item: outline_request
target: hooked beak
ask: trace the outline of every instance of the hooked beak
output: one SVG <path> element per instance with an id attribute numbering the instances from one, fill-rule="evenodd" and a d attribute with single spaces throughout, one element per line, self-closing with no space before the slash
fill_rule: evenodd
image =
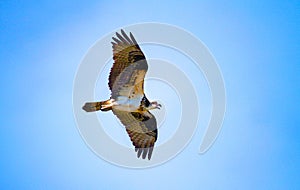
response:
<path id="1" fill-rule="evenodd" d="M 161 109 L 162 105 L 161 104 L 157 104 L 157 108 L 160 109 Z"/>

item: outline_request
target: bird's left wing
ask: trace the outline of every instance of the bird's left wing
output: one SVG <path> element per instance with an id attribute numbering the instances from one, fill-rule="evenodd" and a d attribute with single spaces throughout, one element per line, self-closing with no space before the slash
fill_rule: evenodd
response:
<path id="1" fill-rule="evenodd" d="M 137 152 L 137 156 L 140 157 L 142 154 L 142 158 L 145 159 L 148 154 L 148 158 L 150 161 L 153 151 L 155 141 L 156 143 L 158 131 L 157 130 L 157 125 L 155 117 L 148 111 L 143 112 L 145 113 L 135 112 L 131 112 L 121 111 L 113 108 L 113 112 L 118 118 L 121 122 L 126 128 L 126 130 L 132 142 L 135 147 L 135 151 Z"/>

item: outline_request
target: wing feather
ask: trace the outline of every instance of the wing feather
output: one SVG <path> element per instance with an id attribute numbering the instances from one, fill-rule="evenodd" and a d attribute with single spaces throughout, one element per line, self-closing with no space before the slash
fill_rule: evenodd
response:
<path id="1" fill-rule="evenodd" d="M 118 33 L 116 33 L 116 36 L 126 45 L 130 45 L 130 43 L 126 40 L 125 40 L 123 36 Z"/>
<path id="2" fill-rule="evenodd" d="M 122 35 L 123 35 L 130 44 L 134 44 L 134 43 L 128 36 L 124 31 L 125 30 L 121 30 Z M 136 44 L 137 44 L 137 43 L 136 42 Z"/>
<path id="3" fill-rule="evenodd" d="M 124 46 L 120 40 L 114 37 L 111 38 L 115 41 L 115 42 L 121 46 Z"/>
<path id="4" fill-rule="evenodd" d="M 116 33 L 116 37 L 112 37 L 113 41 L 112 43 L 113 51 L 113 55 L 114 63 L 111 69 L 109 79 L 109 86 L 112 93 L 112 99 L 122 94 L 123 95 L 125 94 L 129 96 L 134 94 L 137 95 L 144 94 L 143 83 L 144 85 L 144 78 L 146 73 L 148 69 L 148 65 L 145 57 L 143 53 L 132 34 L 130 32 L 130 39 L 123 30 L 121 30 L 121 34 Z"/>
<path id="5" fill-rule="evenodd" d="M 154 145 L 157 139 L 157 125 L 155 117 L 148 110 L 147 113 L 133 112 L 129 112 L 121 111 L 113 108 L 113 112 L 118 118 L 121 122 L 126 128 L 126 130 L 131 140 L 133 145 L 135 146 L 135 150 L 137 153 L 137 157 L 143 156 L 142 157 L 144 160 L 148 154 L 148 158 L 150 161 L 153 151 Z"/>
<path id="6" fill-rule="evenodd" d="M 132 41 L 133 41 L 134 44 L 137 44 L 137 42 L 134 37 L 132 33 L 130 31 L 130 36 Z"/>

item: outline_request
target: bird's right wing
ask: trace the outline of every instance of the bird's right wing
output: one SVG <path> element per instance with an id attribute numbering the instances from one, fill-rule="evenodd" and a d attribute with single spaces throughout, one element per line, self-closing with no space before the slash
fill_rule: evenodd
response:
<path id="1" fill-rule="evenodd" d="M 128 97 L 134 95 L 144 95 L 143 82 L 144 84 L 144 78 L 148 68 L 148 63 L 147 65 L 146 59 L 143 53 L 132 34 L 128 36 L 122 29 L 120 34 L 116 32 L 116 37 L 111 38 L 115 41 L 112 42 L 114 63 L 111 69 L 109 77 L 109 86 L 112 93 L 112 98 L 116 98 L 118 96 L 126 96 Z"/>
<path id="2" fill-rule="evenodd" d="M 148 156 L 149 161 L 151 158 L 155 142 L 157 139 L 157 125 L 155 117 L 149 111 L 143 112 L 145 113 L 135 112 L 131 112 L 121 111 L 113 108 L 113 112 L 118 118 L 121 122 L 126 128 L 126 130 L 132 142 L 135 147 L 135 151 L 137 152 L 137 156 L 140 157 L 142 154 L 142 158 L 145 159 L 148 154 Z"/>

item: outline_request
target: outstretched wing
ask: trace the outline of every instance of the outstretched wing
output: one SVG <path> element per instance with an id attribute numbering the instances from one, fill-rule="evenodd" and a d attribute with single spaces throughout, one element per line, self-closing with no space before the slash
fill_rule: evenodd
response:
<path id="1" fill-rule="evenodd" d="M 111 69 L 109 79 L 109 86 L 112 93 L 112 98 L 115 98 L 120 95 L 125 96 L 138 95 L 142 95 L 144 92 L 143 86 L 145 74 L 146 74 L 148 67 L 145 56 L 141 50 L 131 32 L 130 37 L 121 29 L 121 34 L 115 33 L 117 38 L 113 37 L 112 48 L 113 46 L 113 55 L 114 63 Z"/>
<path id="2" fill-rule="evenodd" d="M 132 142 L 135 147 L 135 151 L 137 152 L 137 157 L 140 157 L 142 154 L 142 158 L 145 159 L 147 155 L 149 160 L 151 159 L 152 151 L 153 153 L 154 144 L 157 139 L 157 125 L 155 117 L 149 111 L 143 112 L 145 113 L 133 112 L 128 112 L 122 111 L 115 109 L 113 109 L 113 113 L 118 117 L 121 122 L 126 128 L 126 130 Z"/>

